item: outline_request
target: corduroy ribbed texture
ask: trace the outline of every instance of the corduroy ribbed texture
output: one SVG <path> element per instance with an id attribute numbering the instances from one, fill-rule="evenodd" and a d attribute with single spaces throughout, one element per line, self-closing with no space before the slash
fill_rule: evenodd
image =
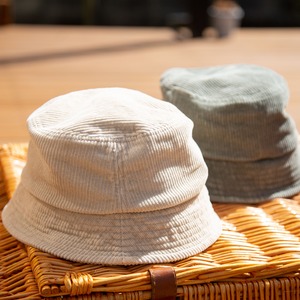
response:
<path id="1" fill-rule="evenodd" d="M 28 126 L 31 137 L 28 152 L 27 163 L 22 174 L 21 181 L 12 199 L 3 211 L 3 222 L 11 234 L 23 242 L 66 259 L 88 263 L 121 264 L 158 263 L 179 260 L 203 251 L 217 239 L 221 232 L 221 224 L 211 205 L 205 184 L 207 179 L 207 168 L 199 148 L 192 137 L 193 123 L 173 105 L 153 98 L 140 92 L 121 88 L 105 88 L 80 91 L 57 97 L 36 110 L 28 119 Z"/>
<path id="2" fill-rule="evenodd" d="M 260 66 L 239 64 L 241 65 L 229 65 L 206 68 L 172 68 L 163 73 L 161 77 L 161 87 L 163 98 L 176 106 L 195 122 L 193 137 L 200 147 L 209 169 L 209 174 L 207 185 L 212 201 L 229 202 L 241 202 L 254 203 L 278 197 L 285 197 L 293 195 L 300 191 L 300 152 L 297 129 L 294 122 L 285 110 L 288 102 L 289 94 L 287 83 L 282 76 L 272 70 Z"/>

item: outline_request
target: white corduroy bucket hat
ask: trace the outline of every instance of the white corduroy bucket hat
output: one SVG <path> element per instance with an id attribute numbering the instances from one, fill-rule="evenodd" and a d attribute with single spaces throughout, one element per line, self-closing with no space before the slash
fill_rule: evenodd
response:
<path id="1" fill-rule="evenodd" d="M 287 84 L 283 77 L 271 69 L 256 65 L 238 64 L 232 65 L 217 66 L 206 68 L 174 68 L 166 70 L 161 77 L 161 88 L 164 99 L 174 104 L 194 122 L 193 137 L 200 147 L 209 171 L 207 186 L 209 190 L 211 201 L 222 202 L 237 202 L 256 203 L 278 197 L 287 197 L 300 193 L 300 155 L 299 136 L 294 122 L 285 110 L 290 96 Z"/>
<path id="2" fill-rule="evenodd" d="M 2 217 L 4 225 L 13 236 L 23 242 L 62 258 L 85 263 L 116 264 L 125 265 L 176 261 L 201 252 L 214 243 L 221 233 L 221 222 L 212 207 L 206 185 L 208 171 L 200 150 L 192 137 L 193 123 L 172 104 L 156 99 L 137 91 L 121 88 L 101 88 L 74 92 L 52 99 L 32 113 L 27 120 L 30 137 L 27 163 L 23 171 L 20 183 L 11 199 L 3 211 Z"/>

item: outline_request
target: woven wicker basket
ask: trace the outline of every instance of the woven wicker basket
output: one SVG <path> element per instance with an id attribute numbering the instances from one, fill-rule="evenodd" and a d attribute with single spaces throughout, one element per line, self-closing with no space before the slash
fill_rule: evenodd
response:
<path id="1" fill-rule="evenodd" d="M 296 196 L 292 199 L 276 199 L 257 206 L 251 206 L 236 204 L 214 204 L 215 209 L 223 221 L 223 232 L 217 242 L 200 254 L 178 262 L 166 265 L 176 272 L 177 298 L 190 299 L 295 299 L 300 300 L 300 197 Z M 0 299 L 6 300 L 11 299 L 75 299 L 128 300 L 151 299 L 152 295 L 150 269 L 153 265 L 125 266 L 108 266 L 76 263 L 57 258 L 32 247 L 23 245 L 7 233 L 0 220 Z M 27 144 L 22 144 L 0 145 L 0 209 L 2 209 L 14 191 L 18 183 L 22 169 L 26 162 Z"/>

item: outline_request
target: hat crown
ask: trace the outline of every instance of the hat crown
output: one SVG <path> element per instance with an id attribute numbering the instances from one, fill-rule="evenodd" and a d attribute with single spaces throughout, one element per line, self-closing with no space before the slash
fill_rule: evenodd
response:
<path id="1" fill-rule="evenodd" d="M 93 214 L 108 214 L 153 211 L 175 206 L 198 196 L 205 185 L 207 177 L 207 169 L 200 150 L 192 138 L 193 123 L 173 105 L 131 90 L 115 88 L 82 91 L 55 98 L 34 112 L 28 119 L 28 126 L 31 137 L 27 163 L 22 176 L 22 182 L 27 189 L 40 200 L 56 207 L 70 211 Z"/>
<path id="2" fill-rule="evenodd" d="M 298 141 L 297 132 L 294 121 L 285 113 L 285 108 L 288 102 L 289 93 L 287 84 L 283 77 L 269 69 L 254 65 L 227 65 L 207 68 L 192 68 L 188 69 L 180 68 L 173 68 L 164 73 L 161 80 L 161 85 L 164 98 L 173 103 L 195 122 L 194 138 L 200 146 L 204 157 L 221 160 L 234 161 L 250 161 L 262 159 L 280 157 L 285 153 L 293 150 L 297 147 Z"/>
<path id="3" fill-rule="evenodd" d="M 173 107 L 166 103 L 157 103 L 157 100 L 147 95 L 141 97 L 142 93 L 128 89 L 118 88 L 104 88 L 102 89 L 93 89 L 74 92 L 54 98 L 35 111 L 28 119 L 28 125 L 30 132 L 51 136 L 60 136 L 64 139 L 90 140 L 91 141 L 124 139 L 124 141 L 132 135 L 143 134 L 152 134 L 155 130 L 159 131 L 169 124 L 175 116 Z M 162 109 L 164 117 L 168 116 L 169 120 L 162 118 Z"/>

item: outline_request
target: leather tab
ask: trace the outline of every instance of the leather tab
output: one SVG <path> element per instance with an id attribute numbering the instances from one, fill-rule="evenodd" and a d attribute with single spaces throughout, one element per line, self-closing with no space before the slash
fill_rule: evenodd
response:
<path id="1" fill-rule="evenodd" d="M 176 299 L 177 291 L 176 275 L 175 271 L 172 267 L 166 266 L 160 266 L 158 267 L 152 267 L 149 271 L 151 279 L 152 293 L 152 300 L 172 300 Z"/>

